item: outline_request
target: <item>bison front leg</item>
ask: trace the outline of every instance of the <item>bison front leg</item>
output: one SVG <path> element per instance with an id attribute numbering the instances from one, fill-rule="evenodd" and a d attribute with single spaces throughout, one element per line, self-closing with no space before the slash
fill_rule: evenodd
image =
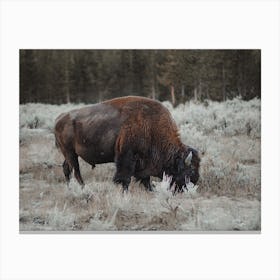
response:
<path id="1" fill-rule="evenodd" d="M 123 188 L 123 192 L 128 191 L 128 187 L 131 181 L 131 176 L 133 176 L 135 170 L 135 166 L 136 162 L 134 158 L 133 154 L 131 150 L 128 150 L 128 151 L 117 154 L 115 160 L 116 165 L 116 169 L 117 169 L 113 179 L 114 183 L 118 184 L 122 184 Z"/>
<path id="2" fill-rule="evenodd" d="M 146 190 L 146 191 L 151 192 L 155 191 L 154 190 L 153 187 L 150 182 L 150 177 L 140 178 L 136 177 L 136 180 L 143 184 Z"/>

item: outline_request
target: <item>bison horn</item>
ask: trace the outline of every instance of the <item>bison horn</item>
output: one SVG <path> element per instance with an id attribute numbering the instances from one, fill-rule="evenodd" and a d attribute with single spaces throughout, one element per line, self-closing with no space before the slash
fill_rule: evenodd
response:
<path id="1" fill-rule="evenodd" d="M 191 163 L 192 157 L 192 153 L 191 151 L 185 160 L 186 167 L 187 165 L 188 167 Z"/>

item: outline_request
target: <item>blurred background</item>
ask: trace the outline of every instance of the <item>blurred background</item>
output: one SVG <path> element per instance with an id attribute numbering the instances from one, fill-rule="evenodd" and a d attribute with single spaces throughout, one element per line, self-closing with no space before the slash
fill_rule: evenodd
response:
<path id="1" fill-rule="evenodd" d="M 157 99 L 161 101 L 168 100 L 174 105 L 190 100 L 201 101 L 205 100 L 224 101 L 238 96 L 244 100 L 249 100 L 255 97 L 261 98 L 261 50 L 115 50 L 20 50 L 20 103 L 36 102 L 53 104 L 74 103 L 94 103 L 111 98 L 128 95 L 138 95 Z"/>

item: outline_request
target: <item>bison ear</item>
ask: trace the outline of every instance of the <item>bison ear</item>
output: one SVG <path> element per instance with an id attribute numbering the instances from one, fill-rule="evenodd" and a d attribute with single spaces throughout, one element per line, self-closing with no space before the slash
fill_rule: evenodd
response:
<path id="1" fill-rule="evenodd" d="M 185 160 L 185 164 L 186 166 L 190 166 L 191 165 L 192 157 L 192 151 L 191 151 L 188 156 L 187 156 Z"/>

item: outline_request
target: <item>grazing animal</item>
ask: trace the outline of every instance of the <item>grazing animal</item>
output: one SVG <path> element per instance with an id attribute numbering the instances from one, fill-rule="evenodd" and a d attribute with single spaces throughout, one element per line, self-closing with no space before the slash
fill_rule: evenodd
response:
<path id="1" fill-rule="evenodd" d="M 55 127 L 55 133 L 56 143 L 64 156 L 63 171 L 68 184 L 70 180 L 70 175 L 73 169 L 76 178 L 80 185 L 85 186 L 80 173 L 78 158 L 79 156 L 94 168 L 96 164 L 115 162 L 116 170 L 113 181 L 122 184 L 124 192 L 128 190 L 132 175 L 144 185 L 147 190 L 152 191 L 152 186 L 150 182 L 150 176 L 162 178 L 164 172 L 172 177 L 172 184 L 176 183 L 176 191 L 183 191 L 185 184 L 191 182 L 195 184 L 199 177 L 200 158 L 196 150 L 183 144 L 180 139 L 177 127 L 168 110 L 160 102 L 147 98 L 135 96 L 127 96 L 106 101 L 61 114 L 56 120 Z"/>

